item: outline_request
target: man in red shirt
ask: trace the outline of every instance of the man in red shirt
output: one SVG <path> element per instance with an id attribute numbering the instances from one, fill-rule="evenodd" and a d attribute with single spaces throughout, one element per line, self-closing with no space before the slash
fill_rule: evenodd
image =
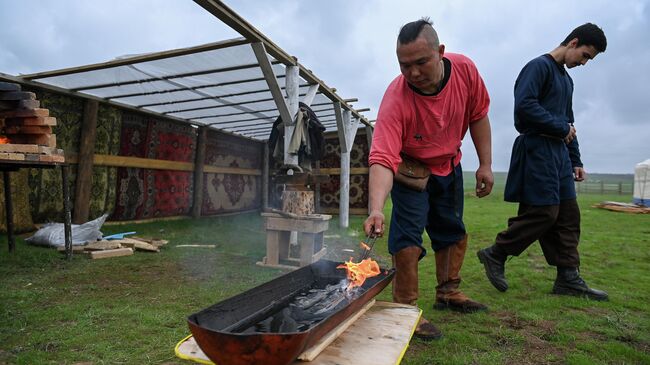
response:
<path id="1" fill-rule="evenodd" d="M 383 207 L 390 191 L 393 205 L 388 243 L 396 271 L 393 287 L 393 301 L 414 305 L 418 297 L 418 261 L 427 254 L 422 242 L 422 233 L 426 229 L 435 253 L 437 283 L 435 308 L 456 310 L 465 313 L 488 309 L 485 305 L 471 300 L 459 290 L 461 268 L 467 246 L 467 236 L 462 218 L 463 208 L 463 190 L 460 146 L 468 128 L 477 151 L 480 165 L 476 173 L 476 195 L 482 198 L 491 192 L 493 181 L 491 166 L 491 134 L 488 116 L 489 96 L 481 77 L 472 61 L 463 55 L 446 53 L 429 18 L 425 18 L 402 26 L 397 41 L 397 55 L 401 73 L 389 86 L 384 95 L 378 115 L 369 158 L 370 171 L 369 184 L 369 216 L 364 223 L 365 234 L 383 235 L 384 227 Z M 431 172 L 425 191 L 413 190 L 392 180 L 402 160 L 401 153 L 425 164 Z M 422 317 L 415 332 L 415 336 L 427 340 L 441 337 L 441 331 Z"/>

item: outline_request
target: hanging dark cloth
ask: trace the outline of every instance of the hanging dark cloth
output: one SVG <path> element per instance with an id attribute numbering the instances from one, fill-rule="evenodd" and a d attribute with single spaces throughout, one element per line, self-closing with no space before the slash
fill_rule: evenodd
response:
<path id="1" fill-rule="evenodd" d="M 306 139 L 302 139 L 302 141 L 297 149 L 297 152 L 301 167 L 312 162 L 321 160 L 325 152 L 325 143 L 324 132 L 326 128 L 320 122 L 311 108 L 300 101 L 299 106 L 299 113 L 302 113 L 302 117 L 297 119 L 301 121 L 305 125 L 295 128 L 295 132 L 305 133 Z M 274 123 L 268 142 L 269 147 L 272 152 L 271 154 L 277 161 L 283 161 L 284 157 L 284 124 L 280 116 Z"/>

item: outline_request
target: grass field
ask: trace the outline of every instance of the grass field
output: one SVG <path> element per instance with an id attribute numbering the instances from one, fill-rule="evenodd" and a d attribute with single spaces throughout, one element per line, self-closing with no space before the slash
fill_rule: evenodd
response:
<path id="1" fill-rule="evenodd" d="M 106 234 L 135 230 L 140 236 L 161 237 L 171 241 L 159 254 L 137 252 L 134 256 L 92 261 L 76 255 L 70 263 L 54 250 L 26 245 L 21 239 L 14 254 L 8 254 L 5 235 L 0 239 L 0 364 L 184 364 L 173 353 L 174 345 L 189 333 L 185 316 L 283 274 L 281 270 L 265 268 L 255 265 L 265 254 L 263 229 L 259 213 L 245 215 L 133 225 L 105 225 L 102 231 Z M 617 213 L 591 208 L 593 204 L 603 200 L 630 201 L 630 197 L 587 194 L 579 198 L 583 218 L 581 246 L 582 274 L 591 286 L 608 291 L 612 300 L 603 303 L 549 294 L 556 271 L 546 265 L 538 244 L 507 263 L 508 291 L 501 294 L 489 284 L 474 252 L 490 244 L 496 233 L 505 227 L 507 218 L 515 212 L 516 205 L 504 203 L 499 193 L 480 200 L 467 193 L 465 218 L 470 240 L 463 271 L 463 289 L 473 298 L 490 306 L 489 312 L 466 315 L 432 309 L 435 290 L 435 267 L 432 251 L 420 264 L 421 305 L 425 316 L 443 329 L 444 339 L 433 342 L 412 341 L 401 364 L 649 364 L 650 357 L 650 216 Z M 338 220 L 335 216 L 327 234 L 328 258 L 342 260 L 350 255 L 342 249 L 358 247 L 362 217 L 352 217 L 349 230 L 336 229 Z M 386 266 L 390 261 L 384 238 L 377 243 L 374 257 Z M 182 244 L 216 244 L 216 249 L 175 247 Z M 389 287 L 378 298 L 390 301 Z"/>

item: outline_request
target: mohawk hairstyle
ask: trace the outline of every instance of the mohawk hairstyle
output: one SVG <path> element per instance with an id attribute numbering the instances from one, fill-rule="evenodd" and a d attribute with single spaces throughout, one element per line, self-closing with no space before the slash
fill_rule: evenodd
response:
<path id="1" fill-rule="evenodd" d="M 407 44 L 413 42 L 420 34 L 425 26 L 429 25 L 433 31 L 433 23 L 429 17 L 424 17 L 419 20 L 407 23 L 401 27 L 398 37 L 398 44 Z M 436 44 L 437 42 L 437 34 L 436 36 Z M 435 29 L 434 32 L 435 35 Z"/>

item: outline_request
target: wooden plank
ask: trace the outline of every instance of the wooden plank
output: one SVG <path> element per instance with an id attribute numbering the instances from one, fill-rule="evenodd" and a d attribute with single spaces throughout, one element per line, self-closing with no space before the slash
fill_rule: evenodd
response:
<path id="1" fill-rule="evenodd" d="M 368 302 L 356 312 L 341 323 L 323 337 L 314 345 L 299 355 L 297 359 L 304 361 L 312 361 L 324 350 L 342 334 L 358 319 L 370 309 L 375 303 L 375 299 L 368 301 Z"/>
<path id="2" fill-rule="evenodd" d="M 150 61 L 174 57 L 230 47 L 248 43 L 244 38 L 237 38 L 191 47 L 177 49 L 160 52 L 149 53 L 138 56 L 118 59 L 106 62 L 87 65 L 83 66 L 23 75 L 22 77 L 26 79 L 34 79 L 43 78 L 66 75 L 76 73 L 92 71 Z"/>
<path id="3" fill-rule="evenodd" d="M 39 153 L 39 146 L 30 144 L 16 144 L 10 143 L 12 144 L 0 144 L 0 152 L 5 153 Z"/>
<path id="4" fill-rule="evenodd" d="M 94 154 L 94 165 L 101 166 L 126 167 L 131 167 L 149 169 L 173 170 L 176 171 L 193 171 L 194 165 L 193 163 L 173 161 L 124 156 L 106 155 Z"/>
<path id="5" fill-rule="evenodd" d="M 98 115 L 99 103 L 94 100 L 86 100 L 84 106 L 84 111 L 81 129 L 81 138 L 79 146 L 77 177 L 75 183 L 75 193 L 74 206 L 73 210 L 74 214 L 72 223 L 81 224 L 87 221 L 89 216 L 92 186 L 92 180 L 94 161 L 94 152 L 96 136 L 96 130 Z"/>
<path id="6" fill-rule="evenodd" d="M 367 167 L 360 167 L 352 168 L 351 166 L 350 170 L 350 174 L 353 175 L 368 175 L 369 173 L 369 168 Z M 338 168 L 321 168 L 320 171 L 321 174 L 330 175 L 340 175 L 342 169 Z"/>
<path id="7" fill-rule="evenodd" d="M 250 169 L 240 168 L 224 167 L 205 165 L 204 168 L 204 173 L 232 174 L 239 175 L 243 175 L 260 176 L 263 172 L 259 169 Z"/>
<path id="8" fill-rule="evenodd" d="M 12 135 L 10 139 L 13 142 L 20 144 L 32 144 L 45 146 L 52 147 L 56 147 L 56 134 L 20 134 L 18 135 Z"/>
<path id="9" fill-rule="evenodd" d="M 209 127 L 203 126 L 198 129 L 195 160 L 193 178 L 194 187 L 193 194 L 192 216 L 198 219 L 201 215 L 203 201 L 204 185 L 204 169 L 206 150 L 207 132 Z"/>
<path id="10" fill-rule="evenodd" d="M 18 134 L 51 134 L 53 129 L 49 126 L 31 125 L 25 125 L 23 126 L 9 126 L 5 127 L 5 134 L 9 135 Z"/>
<path id="11" fill-rule="evenodd" d="M 2 152 L 4 153 L 0 153 L 0 160 L 22 161 L 26 160 L 25 159 L 25 154 L 21 153 L 6 153 Z"/>
<path id="12" fill-rule="evenodd" d="M 57 126 L 56 117 L 40 116 L 36 116 L 34 117 L 26 117 L 6 118 L 4 123 L 8 126 Z"/>
<path id="13" fill-rule="evenodd" d="M 142 251 L 155 252 L 159 252 L 160 250 L 158 247 L 146 242 L 135 239 L 129 238 L 124 238 L 122 239 L 116 240 L 120 245 L 131 248 L 134 250 Z"/>
<path id="14" fill-rule="evenodd" d="M 329 221 L 315 221 L 296 219 L 267 217 L 266 221 L 265 228 L 269 230 L 290 231 L 296 231 L 310 233 L 319 233 L 327 230 L 329 226 Z"/>
<path id="15" fill-rule="evenodd" d="M 281 90 L 277 82 L 277 77 L 274 72 L 271 64 L 268 58 L 265 47 L 262 43 L 257 42 L 250 44 L 258 61 L 260 68 L 267 83 L 267 85 L 282 119 L 285 124 L 293 122 L 293 116 L 290 112 Z"/>
<path id="16" fill-rule="evenodd" d="M 349 326 L 345 332 L 334 341 L 309 364 L 312 365 L 395 365 L 400 363 L 403 355 L 408 347 L 411 338 L 420 316 L 421 312 L 417 307 L 400 304 L 381 302 L 377 302 Z M 293 365 L 302 363 L 297 361 Z"/>
<path id="17" fill-rule="evenodd" d="M 126 256 L 133 255 L 133 250 L 130 248 L 121 248 L 117 249 L 100 251 L 94 251 L 90 253 L 90 258 L 93 259 L 101 259 L 115 257 Z"/>
<path id="18" fill-rule="evenodd" d="M 0 92 L 0 100 L 34 100 L 37 98 L 36 97 L 35 93 L 31 92 L 19 91 L 7 91 L 5 92 Z"/>
<path id="19" fill-rule="evenodd" d="M 39 158 L 38 160 L 41 162 L 58 162 L 62 163 L 65 162 L 65 156 L 61 155 L 39 155 L 38 154 Z"/>
<path id="20" fill-rule="evenodd" d="M 108 240 L 103 240 L 99 241 L 93 242 L 87 244 L 87 245 L 83 246 L 83 249 L 87 251 L 95 251 L 112 250 L 120 248 L 122 248 L 122 246 L 118 241 L 112 240 L 114 241 Z"/>
<path id="21" fill-rule="evenodd" d="M 280 256 L 280 232 L 275 230 L 267 231 L 266 242 L 266 253 L 265 264 L 274 265 L 278 265 Z"/>
<path id="22" fill-rule="evenodd" d="M 341 104 L 338 102 L 334 102 L 334 110 L 336 119 L 337 129 L 337 133 L 339 141 L 340 149 L 341 153 L 349 152 L 349 146 L 347 145 L 346 132 L 345 124 L 343 118 L 343 113 L 341 108 Z"/>
<path id="23" fill-rule="evenodd" d="M 18 109 L 0 112 L 0 118 L 12 118 L 33 117 L 45 117 L 49 116 L 49 109 L 39 108 L 33 109 Z"/>
<path id="24" fill-rule="evenodd" d="M 370 150 L 372 146 L 373 131 L 374 131 L 372 127 L 368 126 L 365 127 L 367 143 L 368 147 L 368 150 Z"/>
<path id="25" fill-rule="evenodd" d="M 21 86 L 20 85 L 16 83 L 4 82 L 0 82 L 0 91 L 5 92 L 10 92 L 19 91 L 21 90 Z"/>

